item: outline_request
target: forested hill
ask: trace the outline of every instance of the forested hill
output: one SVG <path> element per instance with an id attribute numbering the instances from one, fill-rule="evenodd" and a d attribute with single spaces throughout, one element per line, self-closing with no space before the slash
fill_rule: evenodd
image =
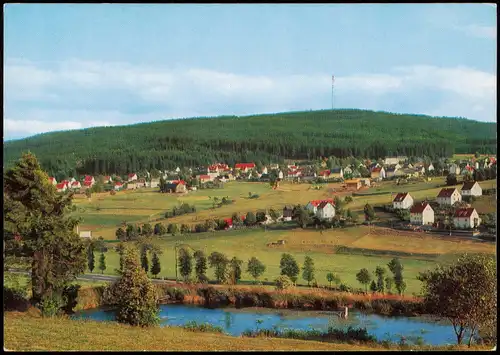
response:
<path id="1" fill-rule="evenodd" d="M 308 159 L 333 155 L 339 157 L 349 156 L 377 158 L 397 154 L 411 155 L 448 156 L 454 153 L 469 153 L 479 151 L 483 153 L 496 153 L 496 123 L 485 123 L 458 118 L 442 118 L 414 115 L 356 110 L 318 111 L 296 112 L 235 117 L 198 118 L 162 121 L 125 126 L 95 128 L 43 134 L 24 139 L 4 143 L 4 167 L 19 158 L 22 152 L 29 150 L 36 154 L 45 169 L 51 174 L 114 173 L 122 174 L 138 170 L 155 168 L 159 169 L 180 166 L 198 166 L 218 161 L 230 164 L 249 161 L 280 162 L 285 158 L 298 159 Z"/>

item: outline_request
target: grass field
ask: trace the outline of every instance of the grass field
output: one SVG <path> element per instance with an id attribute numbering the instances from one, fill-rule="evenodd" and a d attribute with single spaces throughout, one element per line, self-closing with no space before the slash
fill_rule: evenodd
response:
<path id="1" fill-rule="evenodd" d="M 195 250 L 204 250 L 207 255 L 214 251 L 222 252 L 231 258 L 236 256 L 245 262 L 254 256 L 263 262 L 267 268 L 261 279 L 273 280 L 280 274 L 279 263 L 282 252 L 291 252 L 302 265 L 305 255 L 313 257 L 316 269 L 316 278 L 319 284 L 327 285 L 326 274 L 330 272 L 338 273 L 343 282 L 355 287 L 361 286 L 356 280 L 355 275 L 363 266 L 372 271 L 379 265 L 385 266 L 392 257 L 334 254 L 334 246 L 341 245 L 351 247 L 382 250 L 436 254 L 444 254 L 468 251 L 495 253 L 494 243 L 479 242 L 454 238 L 431 237 L 417 233 L 404 232 L 400 233 L 377 227 L 371 233 L 369 227 L 364 226 L 357 228 L 325 231 L 321 235 L 319 231 L 297 229 L 287 230 L 269 230 L 265 231 L 261 229 L 192 234 L 175 236 L 168 235 L 155 240 L 164 252 L 160 257 L 162 270 L 160 276 L 171 278 L 175 277 L 175 252 L 174 247 L 176 243 L 183 243 Z M 419 260 L 402 257 L 405 269 L 404 275 L 408 285 L 407 293 L 420 292 L 420 282 L 415 278 L 419 272 L 435 265 L 436 259 Z M 111 248 L 106 254 L 107 269 L 105 273 L 114 274 L 114 270 L 119 264 L 119 256 Z M 285 240 L 285 245 L 278 247 L 267 247 L 267 243 L 276 241 L 280 239 Z M 242 276 L 243 280 L 252 280 L 245 270 Z M 209 277 L 215 278 L 210 268 L 208 272 Z"/>
<path id="2" fill-rule="evenodd" d="M 258 229 L 172 236 L 168 235 L 157 240 L 164 252 L 161 257 L 162 269 L 160 277 L 175 277 L 174 245 L 178 242 L 188 243 L 193 249 L 203 249 L 208 255 L 213 251 L 223 252 L 230 257 L 236 256 L 245 261 L 254 256 L 260 259 L 268 268 L 261 279 L 274 280 L 279 274 L 279 262 L 282 252 L 291 252 L 301 264 L 307 254 L 314 259 L 316 267 L 316 278 L 320 284 L 326 284 L 326 275 L 329 271 L 338 273 L 342 280 L 350 286 L 359 287 L 354 275 L 363 267 L 373 270 L 379 265 L 387 265 L 391 256 L 373 256 L 334 254 L 334 246 L 341 245 L 349 247 L 393 252 L 410 252 L 422 254 L 443 254 L 467 251 L 494 252 L 494 244 L 458 239 L 426 236 L 416 233 L 390 231 L 382 229 L 369 230 L 365 225 L 353 228 L 329 230 L 322 233 L 316 230 L 288 229 L 263 231 Z M 267 183 L 229 182 L 221 189 L 200 190 L 184 195 L 161 194 L 151 189 L 120 192 L 114 196 L 107 194 L 95 194 L 90 201 L 85 198 L 75 199 L 76 215 L 84 218 L 81 230 L 92 230 L 94 236 L 102 236 L 106 239 L 115 239 L 115 231 L 124 221 L 138 223 L 162 217 L 166 211 L 183 202 L 195 205 L 198 212 L 161 220 L 162 223 L 194 224 L 203 222 L 209 218 L 228 218 L 235 212 L 242 214 L 247 212 L 281 207 L 287 204 L 306 204 L 309 200 L 333 197 L 332 189 L 338 189 L 337 196 L 344 196 L 351 193 L 338 190 L 340 184 L 325 184 L 321 190 L 312 190 L 310 184 L 283 183 L 278 190 L 272 190 Z M 409 191 L 416 201 L 426 198 L 433 199 L 444 185 L 444 177 L 437 177 L 428 182 L 418 182 L 400 186 L 391 181 L 382 182 L 372 189 L 363 190 L 364 194 L 380 192 L 396 192 Z M 428 258 L 414 258 L 404 257 L 408 293 L 420 292 L 420 283 L 416 278 L 418 272 L 433 266 L 436 260 Z M 347 207 L 359 214 L 367 202 L 373 206 L 388 204 L 392 201 L 391 194 L 356 196 Z M 483 196 L 473 204 L 482 213 L 496 211 L 495 196 Z M 118 255 L 111 249 L 106 255 L 107 263 L 107 273 L 114 274 L 114 269 L 118 267 Z M 209 197 L 227 197 L 236 202 L 213 210 Z M 281 239 L 285 240 L 285 246 L 270 248 L 265 245 Z M 483 189 L 496 187 L 496 180 L 480 182 Z M 261 195 L 256 199 L 248 199 L 249 192 Z M 243 278 L 248 281 L 249 275 L 244 273 Z M 213 276 L 210 268 L 209 276 Z"/>
<path id="3" fill-rule="evenodd" d="M 16 312 L 4 312 L 4 349 L 19 351 L 70 351 L 74 350 L 101 351 L 109 350 L 126 351 L 183 351 L 187 350 L 200 351 L 213 351 L 272 350 L 285 351 L 318 350 L 361 351 L 366 350 L 385 351 L 389 350 L 379 345 L 347 344 L 272 338 L 257 338 L 235 337 L 215 333 L 195 332 L 176 327 L 152 328 L 142 328 L 123 325 L 113 322 L 78 321 L 61 318 L 43 319 L 33 310 L 24 313 Z M 454 347 L 455 350 L 490 350 L 492 347 L 475 346 L 471 349 Z M 401 350 L 394 346 L 390 350 Z"/>

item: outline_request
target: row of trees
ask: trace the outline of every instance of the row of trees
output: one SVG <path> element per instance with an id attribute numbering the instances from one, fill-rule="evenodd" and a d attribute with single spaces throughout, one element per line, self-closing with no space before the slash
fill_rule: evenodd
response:
<path id="1" fill-rule="evenodd" d="M 366 268 L 362 268 L 356 275 L 356 279 L 363 285 L 365 286 L 365 291 L 368 292 L 368 285 L 370 285 L 370 290 L 373 292 L 385 293 L 386 291 L 391 292 L 392 286 L 394 285 L 399 295 L 403 294 L 406 288 L 406 284 L 403 277 L 403 270 L 404 268 L 401 262 L 398 258 L 394 258 L 387 265 L 393 276 L 386 276 L 386 269 L 378 265 L 374 273 L 375 278 L 372 278 L 372 274 Z"/>

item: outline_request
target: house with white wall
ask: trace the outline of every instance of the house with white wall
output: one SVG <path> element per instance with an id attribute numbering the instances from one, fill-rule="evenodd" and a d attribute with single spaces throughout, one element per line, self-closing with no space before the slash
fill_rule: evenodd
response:
<path id="1" fill-rule="evenodd" d="M 395 197 L 393 201 L 393 208 L 396 209 L 408 209 L 413 205 L 414 201 L 410 194 L 405 192 L 406 193 L 398 193 Z"/>
<path id="2" fill-rule="evenodd" d="M 472 182 L 465 182 L 462 187 L 461 192 L 462 197 L 467 196 L 481 196 L 482 194 L 482 189 L 476 180 Z"/>
<path id="3" fill-rule="evenodd" d="M 319 219 L 332 219 L 335 215 L 335 209 L 332 203 L 331 203 L 327 201 L 323 201 L 317 206 L 316 215 Z"/>
<path id="4" fill-rule="evenodd" d="M 450 206 L 457 202 L 461 202 L 461 195 L 459 191 L 455 188 L 443 188 L 439 193 L 436 200 L 438 204 L 443 205 L 450 205 Z"/>
<path id="5" fill-rule="evenodd" d="M 434 223 L 434 211 L 431 206 L 426 202 L 421 203 L 417 203 L 413 205 L 410 209 L 410 223 L 417 225 L 429 225 Z"/>
<path id="6" fill-rule="evenodd" d="M 474 228 L 480 225 L 481 221 L 477 212 L 474 208 L 463 208 L 461 209 L 457 209 L 454 214 L 453 221 L 455 228 L 462 229 Z"/>

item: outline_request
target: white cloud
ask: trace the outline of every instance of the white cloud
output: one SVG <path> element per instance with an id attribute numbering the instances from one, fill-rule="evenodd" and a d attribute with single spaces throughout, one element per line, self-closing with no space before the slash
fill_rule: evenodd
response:
<path id="1" fill-rule="evenodd" d="M 497 39 L 497 30 L 496 26 L 484 26 L 473 24 L 470 25 L 462 26 L 461 27 L 457 26 L 455 26 L 456 29 L 461 31 L 469 35 L 481 38 Z"/>
<path id="2" fill-rule="evenodd" d="M 278 111 L 318 109 L 330 107 L 331 74 L 276 76 L 243 75 L 196 68 L 186 70 L 137 66 L 126 63 L 93 62 L 74 60 L 58 63 L 50 67 L 26 61 L 14 62 L 7 60 L 4 69 L 5 120 L 4 127 L 6 136 L 13 134 L 29 134 L 62 129 L 75 129 L 99 125 L 117 125 L 179 117 L 231 114 L 239 115 Z M 466 67 L 443 68 L 431 66 L 416 65 L 407 67 L 399 67 L 387 73 L 363 73 L 345 76 L 335 75 L 336 107 L 367 108 L 399 112 L 429 113 L 434 112 L 449 116 L 455 115 L 482 120 L 496 120 L 496 75 Z"/>

